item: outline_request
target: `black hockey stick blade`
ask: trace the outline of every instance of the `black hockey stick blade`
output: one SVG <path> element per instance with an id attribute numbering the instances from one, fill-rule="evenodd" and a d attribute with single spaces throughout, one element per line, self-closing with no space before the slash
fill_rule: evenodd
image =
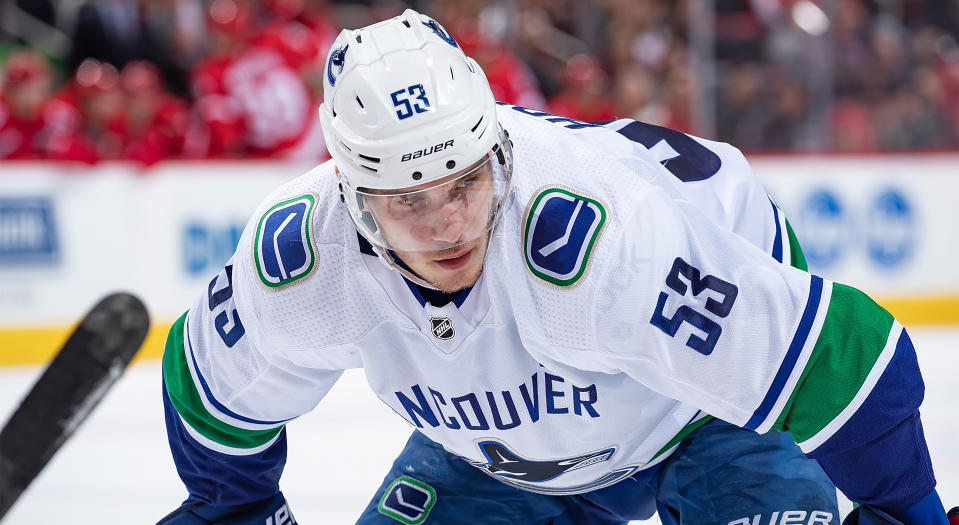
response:
<path id="1" fill-rule="evenodd" d="M 115 293 L 101 300 L 83 319 L 0 432 L 0 520 L 4 516 L 20 495 L 39 473 L 64 442 L 68 439 L 120 376 L 145 339 L 149 326 L 148 312 L 141 300 L 127 293 Z"/>

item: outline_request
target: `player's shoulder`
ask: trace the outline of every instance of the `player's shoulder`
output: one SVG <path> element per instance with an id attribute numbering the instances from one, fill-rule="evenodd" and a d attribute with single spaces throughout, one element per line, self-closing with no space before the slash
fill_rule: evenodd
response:
<path id="1" fill-rule="evenodd" d="M 334 345 L 341 341 L 335 330 L 345 333 L 349 331 L 333 327 L 352 326 L 343 316 L 354 310 L 350 290 L 360 290 L 363 286 L 361 273 L 348 268 L 360 266 L 361 255 L 355 231 L 340 198 L 332 162 L 328 162 L 281 186 L 267 196 L 252 215 L 242 235 L 232 261 L 235 296 L 240 313 L 250 318 L 249 323 L 282 344 L 274 346 L 292 349 Z"/>
<path id="2" fill-rule="evenodd" d="M 340 206 L 338 184 L 335 173 L 335 167 L 332 161 L 327 161 L 278 187 L 262 199 L 250 219 L 246 229 L 253 230 L 254 235 L 251 240 L 255 242 L 258 236 L 261 242 L 269 241 L 272 235 L 289 235 L 297 228 L 301 230 L 301 238 L 304 243 L 309 240 L 313 244 L 337 241 L 343 239 L 342 220 L 347 218 L 344 209 Z M 287 245 L 277 245 L 276 250 L 281 254 L 289 250 L 295 250 L 300 243 L 288 241 Z"/>
<path id="3" fill-rule="evenodd" d="M 235 260 L 247 266 L 264 287 L 279 289 L 312 276 L 320 251 L 358 251 L 359 247 L 347 211 L 342 205 L 334 163 L 327 161 L 306 173 L 287 182 L 268 194 L 261 202 L 250 218 L 239 243 Z"/>
<path id="4" fill-rule="evenodd" d="M 502 235 L 512 235 L 510 246 L 521 245 L 521 250 L 509 249 L 523 258 L 510 260 L 510 278 L 523 280 L 510 288 L 514 290 L 530 290 L 534 300 L 530 315 L 563 332 L 573 333 L 564 328 L 582 321 L 582 308 L 598 299 L 598 292 L 615 269 L 623 241 L 634 235 L 637 212 L 644 216 L 643 225 L 654 219 L 654 211 L 664 206 L 669 199 L 653 181 L 665 175 L 661 166 L 647 158 L 638 157 L 629 165 L 622 163 L 598 142 L 583 139 L 582 134 L 616 134 L 615 130 L 601 129 L 597 126 L 529 110 L 519 111 L 506 107 L 521 116 L 504 118 L 504 124 L 514 142 L 514 182 L 516 193 L 514 208 L 509 216 L 512 223 Z M 663 227 L 639 235 L 657 235 Z"/>

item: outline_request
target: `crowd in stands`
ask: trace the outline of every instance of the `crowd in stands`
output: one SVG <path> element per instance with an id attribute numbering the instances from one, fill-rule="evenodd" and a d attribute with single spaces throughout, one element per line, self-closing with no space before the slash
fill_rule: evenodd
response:
<path id="1" fill-rule="evenodd" d="M 413 7 L 435 16 L 484 69 L 497 99 L 586 121 L 632 118 L 730 142 L 747 151 L 865 152 L 895 150 L 946 150 L 959 148 L 959 3 L 945 0 L 717 0 L 451 0 L 339 2 L 332 0 L 91 0 L 80 2 L 17 0 L 12 11 L 18 18 L 0 25 L 0 159 L 133 160 L 148 164 L 171 158 L 288 158 L 318 161 L 327 157 L 315 110 L 321 101 L 326 52 L 341 27 L 358 27 Z M 56 49 L 57 34 L 70 44 Z"/>

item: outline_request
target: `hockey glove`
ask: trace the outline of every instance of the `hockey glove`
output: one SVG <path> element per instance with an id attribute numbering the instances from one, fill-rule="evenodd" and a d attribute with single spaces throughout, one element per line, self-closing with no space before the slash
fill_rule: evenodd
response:
<path id="1" fill-rule="evenodd" d="M 870 505 L 861 505 L 854 509 L 843 521 L 843 525 L 959 525 L 959 507 L 950 511 L 947 517 L 937 493 L 934 489 L 932 492 L 904 511 L 900 513 L 901 520 L 895 518 L 883 511 Z"/>
<path id="2" fill-rule="evenodd" d="M 296 525 L 297 523 L 289 509 L 283 494 L 279 492 L 273 497 L 254 503 L 232 506 L 215 506 L 193 499 L 188 499 L 177 509 L 160 520 L 156 525 Z"/>

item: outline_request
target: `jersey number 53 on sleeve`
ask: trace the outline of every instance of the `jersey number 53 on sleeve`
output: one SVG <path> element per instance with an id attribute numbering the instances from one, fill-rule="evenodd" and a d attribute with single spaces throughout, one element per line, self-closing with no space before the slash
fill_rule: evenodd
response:
<path id="1" fill-rule="evenodd" d="M 225 310 L 218 313 L 214 319 L 215 330 L 227 347 L 232 348 L 245 333 L 245 329 L 239 318 L 237 311 L 230 302 Z M 219 306 L 227 302 L 233 296 L 232 283 L 232 264 L 225 266 L 223 271 L 211 280 L 208 289 L 209 298 L 208 305 L 211 312 Z M 216 284 L 225 273 L 226 286 L 218 290 L 214 291 Z M 232 316 L 232 326 L 227 330 L 227 326 L 230 322 Z"/>
<path id="2" fill-rule="evenodd" d="M 666 286 L 681 297 L 686 295 L 687 290 L 691 288 L 692 296 L 696 297 L 706 290 L 710 290 L 721 296 L 722 300 L 717 300 L 715 296 L 709 296 L 705 302 L 705 311 L 720 319 L 728 316 L 738 294 L 738 286 L 712 275 L 701 276 L 699 270 L 677 256 L 665 281 Z M 671 318 L 665 316 L 664 311 L 669 293 L 661 292 L 650 322 L 669 336 L 674 337 L 684 322 L 688 323 L 706 333 L 706 338 L 691 333 L 685 345 L 704 355 L 709 355 L 715 347 L 722 332 L 722 327 L 717 321 L 687 305 L 680 306 Z M 680 276 L 689 281 L 688 286 Z"/>

